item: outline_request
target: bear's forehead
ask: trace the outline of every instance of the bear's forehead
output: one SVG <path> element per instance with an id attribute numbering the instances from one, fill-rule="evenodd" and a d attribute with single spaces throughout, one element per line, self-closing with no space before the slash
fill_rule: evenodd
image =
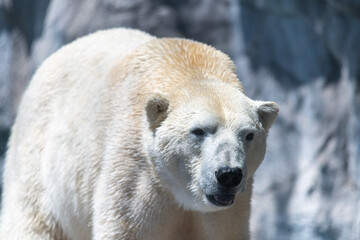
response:
<path id="1" fill-rule="evenodd" d="M 252 124 L 257 121 L 256 108 L 252 100 L 247 97 L 239 90 L 222 84 L 211 84 L 206 86 L 194 86 L 186 90 L 182 90 L 177 99 L 176 107 L 182 116 L 190 123 L 205 125 L 213 125 L 217 124 L 226 125 L 232 125 L 236 126 L 241 125 L 247 125 Z"/>
<path id="2" fill-rule="evenodd" d="M 224 127 L 228 127 L 236 129 L 244 127 L 249 127 L 257 125 L 258 120 L 255 116 L 251 110 L 251 112 L 243 111 L 232 111 L 228 109 L 224 109 L 224 110 L 220 112 L 211 110 L 211 109 L 199 107 L 197 110 L 192 112 L 188 117 L 188 121 L 191 126 L 197 126 L 195 125 L 206 127 L 217 127 L 221 126 Z"/>

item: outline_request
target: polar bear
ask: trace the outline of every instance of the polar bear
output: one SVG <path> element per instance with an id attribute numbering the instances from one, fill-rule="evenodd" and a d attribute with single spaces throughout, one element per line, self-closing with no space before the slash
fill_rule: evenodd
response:
<path id="1" fill-rule="evenodd" d="M 233 63 L 225 54 L 207 45 L 186 39 L 166 38 L 159 39 L 137 30 L 123 29 L 113 29 L 97 32 L 77 40 L 61 49 L 47 59 L 37 71 L 23 97 L 9 142 L 4 173 L 4 187 L 0 223 L 0 239 L 136 239 L 140 240 L 213 239 L 249 239 L 249 221 L 253 176 L 264 157 L 267 133 L 277 116 L 278 108 L 274 102 L 253 101 L 246 96 L 236 75 Z"/>

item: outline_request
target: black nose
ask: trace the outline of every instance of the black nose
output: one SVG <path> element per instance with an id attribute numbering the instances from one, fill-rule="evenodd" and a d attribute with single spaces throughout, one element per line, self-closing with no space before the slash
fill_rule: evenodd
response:
<path id="1" fill-rule="evenodd" d="M 215 172 L 215 175 L 217 179 L 219 184 L 223 187 L 229 188 L 233 188 L 239 185 L 241 181 L 243 176 L 242 172 L 240 168 L 236 168 L 224 167 Z"/>

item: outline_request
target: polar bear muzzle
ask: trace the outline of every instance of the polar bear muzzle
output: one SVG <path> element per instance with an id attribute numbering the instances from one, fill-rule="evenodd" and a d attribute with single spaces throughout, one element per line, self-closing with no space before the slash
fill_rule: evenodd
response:
<path id="1" fill-rule="evenodd" d="M 243 176 L 242 170 L 239 167 L 235 168 L 226 167 L 222 167 L 217 171 L 215 173 L 216 178 L 218 183 L 222 188 L 229 189 L 229 190 L 234 189 L 239 186 L 242 180 Z M 229 206 L 233 204 L 235 198 L 235 194 L 214 194 L 212 195 L 206 195 L 207 199 L 213 204 L 219 206 Z"/>
<path id="2" fill-rule="evenodd" d="M 215 175 L 219 185 L 222 187 L 227 188 L 234 188 L 238 186 L 241 182 L 243 175 L 242 170 L 239 168 L 221 167 L 217 172 L 216 170 Z"/>

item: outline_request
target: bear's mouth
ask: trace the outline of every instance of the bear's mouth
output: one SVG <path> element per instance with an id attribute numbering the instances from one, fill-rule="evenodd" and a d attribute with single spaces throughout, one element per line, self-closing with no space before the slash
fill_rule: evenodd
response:
<path id="1" fill-rule="evenodd" d="M 230 206 L 234 203 L 235 195 L 236 194 L 216 194 L 212 195 L 206 195 L 206 197 L 208 200 L 208 201 L 217 206 Z"/>

